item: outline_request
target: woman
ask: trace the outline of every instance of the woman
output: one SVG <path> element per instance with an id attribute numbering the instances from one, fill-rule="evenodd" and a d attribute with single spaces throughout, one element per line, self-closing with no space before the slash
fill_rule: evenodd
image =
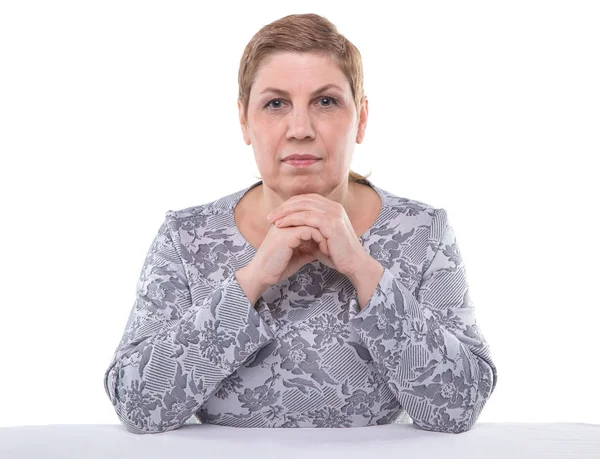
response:
<path id="1" fill-rule="evenodd" d="M 241 427 L 347 427 L 389 424 L 408 414 L 417 428 L 455 434 L 471 429 L 495 387 L 498 376 L 486 342 L 476 324 L 460 253 L 445 210 L 391 194 L 349 170 L 355 143 L 363 142 L 369 108 L 362 90 L 362 66 L 359 51 L 322 16 L 307 14 L 287 16 L 262 28 L 247 45 L 240 64 L 238 110 L 244 139 L 253 149 L 262 180 L 242 190 L 207 204 L 168 212 L 148 252 L 137 286 L 137 296 L 123 335 L 104 378 L 105 389 L 123 425 L 133 433 L 155 433 L 177 429 L 194 415 L 202 422 Z M 312 161 L 292 160 L 290 155 L 313 155 Z"/>

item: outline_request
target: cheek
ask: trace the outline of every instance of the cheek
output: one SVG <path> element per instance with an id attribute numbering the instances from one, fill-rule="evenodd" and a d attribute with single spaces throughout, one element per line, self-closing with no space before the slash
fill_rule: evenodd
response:
<path id="1" fill-rule="evenodd" d="M 254 134 L 256 139 L 256 142 L 259 147 L 261 152 L 275 151 L 281 147 L 281 142 L 285 142 L 285 130 L 280 126 L 278 126 L 274 123 L 268 123 L 266 122 L 257 127 Z"/>
<path id="2" fill-rule="evenodd" d="M 337 120 L 334 122 L 328 123 L 322 126 L 322 130 L 321 131 L 326 142 L 331 145 L 344 145 L 348 143 L 348 139 L 352 137 L 352 128 L 347 121 L 343 120 Z"/>
<path id="3" fill-rule="evenodd" d="M 255 146 L 255 160 L 257 167 L 261 170 L 263 174 L 267 174 L 270 175 L 278 172 L 281 167 L 281 164 L 279 160 L 279 154 L 276 149 L 269 145 L 262 143 L 263 144 L 257 143 Z"/>

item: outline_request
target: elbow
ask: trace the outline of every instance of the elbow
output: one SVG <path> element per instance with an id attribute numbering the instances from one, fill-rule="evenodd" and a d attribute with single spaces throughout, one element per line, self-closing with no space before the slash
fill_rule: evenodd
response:
<path id="1" fill-rule="evenodd" d="M 179 425 L 171 425 L 167 427 L 163 422 L 155 423 L 152 419 L 152 413 L 157 408 L 158 404 L 155 398 L 151 396 L 143 390 L 145 385 L 143 382 L 140 386 L 138 381 L 128 381 L 119 377 L 118 365 L 106 372 L 104 380 L 104 385 L 106 393 L 121 424 L 128 432 L 140 435 L 145 434 L 160 433 L 169 430 L 173 430 L 179 427 Z M 140 389 L 132 392 L 133 388 Z"/>
<path id="2" fill-rule="evenodd" d="M 117 403 L 115 409 L 121 425 L 129 432 L 137 435 L 156 434 L 178 429 L 183 424 L 177 423 L 165 423 L 164 420 L 158 423 L 157 423 L 152 420 L 152 416 L 148 411 L 148 406 L 142 406 L 138 407 L 132 406 L 129 402 L 127 405 L 128 411 L 124 413 L 122 404 Z"/>
<path id="3" fill-rule="evenodd" d="M 450 412 L 444 409 L 440 410 L 435 416 L 427 420 L 417 420 L 413 419 L 413 425 L 418 429 L 433 432 L 459 434 L 469 431 L 476 423 L 478 416 L 472 408 L 468 408 L 459 413 L 457 410 L 450 410 Z"/>
<path id="4" fill-rule="evenodd" d="M 126 420 L 120 417 L 121 424 L 128 432 L 137 435 L 143 435 L 161 433 L 168 430 L 174 430 L 172 429 L 168 429 L 162 430 L 154 428 L 146 427 L 140 427 L 139 424 L 132 424 L 129 419 Z"/>
<path id="5" fill-rule="evenodd" d="M 417 421 L 413 421 L 414 427 L 418 429 L 430 432 L 445 433 L 458 434 L 466 432 L 470 430 L 472 426 L 464 424 L 457 424 L 453 422 L 443 425 L 434 425 L 422 423 Z"/>

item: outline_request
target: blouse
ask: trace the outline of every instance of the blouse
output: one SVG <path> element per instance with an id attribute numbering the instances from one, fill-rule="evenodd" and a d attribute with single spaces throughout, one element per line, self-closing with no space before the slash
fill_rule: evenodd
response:
<path id="1" fill-rule="evenodd" d="M 497 372 L 489 346 L 476 322 L 463 261 L 446 210 L 392 194 L 365 180 L 380 196 L 383 205 L 374 224 L 358 238 L 367 252 L 385 268 L 370 301 L 360 310 L 356 290 L 348 277 L 318 261 L 306 264 L 288 278 L 269 287 L 253 305 L 238 283 L 235 272 L 250 262 L 258 251 L 243 237 L 235 223 L 233 210 L 244 194 L 263 181 L 212 202 L 175 211 L 168 210 L 146 255 L 136 287 L 136 296 L 121 339 L 104 376 L 105 390 L 121 422 L 131 433 L 144 434 L 175 430 L 190 421 L 238 427 L 358 427 L 410 421 L 418 429 L 451 433 L 465 432 L 473 426 L 497 384 Z"/>

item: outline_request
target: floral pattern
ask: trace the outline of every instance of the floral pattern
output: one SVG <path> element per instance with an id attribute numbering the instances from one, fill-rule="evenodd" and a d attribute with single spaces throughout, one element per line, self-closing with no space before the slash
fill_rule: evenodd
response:
<path id="1" fill-rule="evenodd" d="M 122 424 L 132 433 L 143 434 L 169 431 L 194 422 L 244 427 L 353 427 L 412 421 L 416 428 L 457 434 L 471 429 L 497 384 L 497 371 L 481 329 L 476 322 L 461 255 L 446 211 L 415 200 L 398 197 L 367 182 L 382 198 L 382 209 L 374 225 L 359 238 L 367 253 L 385 268 L 371 300 L 361 310 L 353 283 L 342 274 L 318 262 L 306 264 L 292 276 L 268 288 L 254 305 L 250 303 L 234 274 L 254 257 L 256 249 L 245 240 L 235 225 L 233 210 L 245 193 L 261 182 L 207 204 L 167 212 L 149 249 L 137 283 L 136 296 L 123 333 L 104 376 L 105 390 Z"/>

